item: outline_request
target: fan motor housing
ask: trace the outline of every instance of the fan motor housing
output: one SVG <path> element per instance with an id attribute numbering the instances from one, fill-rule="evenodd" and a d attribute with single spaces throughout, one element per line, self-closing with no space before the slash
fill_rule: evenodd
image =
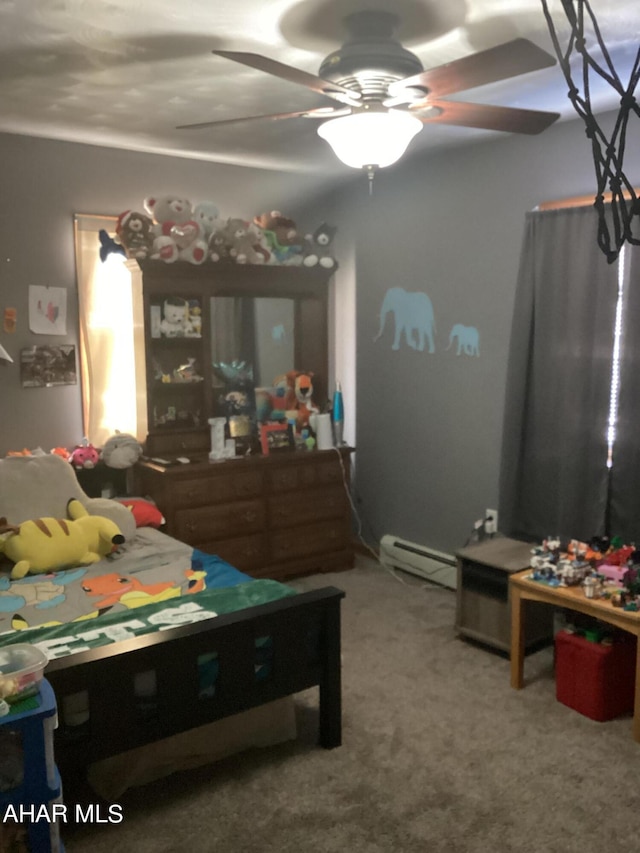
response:
<path id="1" fill-rule="evenodd" d="M 365 97 L 386 96 L 389 84 L 424 71 L 421 61 L 392 37 L 398 22 L 397 16 L 384 12 L 359 12 L 345 17 L 345 25 L 349 33 L 349 38 L 342 47 L 328 55 L 323 61 L 319 70 L 319 77 L 362 92 Z"/>

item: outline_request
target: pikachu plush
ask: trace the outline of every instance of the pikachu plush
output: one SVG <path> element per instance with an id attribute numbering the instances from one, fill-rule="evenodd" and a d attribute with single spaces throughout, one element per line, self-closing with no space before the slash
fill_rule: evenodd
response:
<path id="1" fill-rule="evenodd" d="M 71 499 L 67 505 L 68 519 L 42 518 L 27 521 L 17 526 L 7 524 L 6 519 L 0 519 L 0 551 L 15 563 L 11 573 L 11 579 L 20 579 L 29 573 L 34 574 L 51 572 L 75 566 L 93 564 L 106 556 L 124 542 L 124 537 L 116 524 L 105 517 L 89 514 L 83 505 L 76 499 Z"/>

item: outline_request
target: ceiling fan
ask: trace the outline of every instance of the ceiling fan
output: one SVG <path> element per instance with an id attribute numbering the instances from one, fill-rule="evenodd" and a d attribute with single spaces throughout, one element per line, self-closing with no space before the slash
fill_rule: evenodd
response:
<path id="1" fill-rule="evenodd" d="M 369 173 L 397 161 L 424 124 L 437 123 L 524 134 L 539 134 L 560 117 L 558 113 L 446 100 L 445 96 L 554 65 L 555 58 L 526 39 L 520 38 L 428 70 L 424 69 L 418 57 L 403 47 L 393 36 L 399 20 L 395 14 L 379 11 L 359 11 L 345 17 L 344 22 L 348 35 L 346 42 L 322 61 L 318 76 L 255 53 L 215 50 L 214 54 L 305 87 L 341 105 L 336 106 L 183 125 L 177 129 L 200 129 L 247 121 L 310 118 L 323 120 L 317 133 L 329 143 L 340 160 L 352 167 L 366 169 Z"/>

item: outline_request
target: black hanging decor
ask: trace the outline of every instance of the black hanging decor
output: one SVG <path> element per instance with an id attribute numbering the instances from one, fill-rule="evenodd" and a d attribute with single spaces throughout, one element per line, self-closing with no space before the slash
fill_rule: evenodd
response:
<path id="1" fill-rule="evenodd" d="M 624 159 L 629 121 L 634 115 L 640 119 L 640 107 L 634 94 L 640 77 L 640 46 L 633 64 L 628 83 L 624 85 L 614 67 L 597 22 L 588 0 L 560 0 L 571 29 L 566 47 L 562 47 L 549 11 L 547 0 L 541 0 L 544 13 L 556 54 L 569 88 L 568 95 L 576 112 L 584 120 L 587 136 L 591 142 L 597 182 L 594 206 L 598 214 L 598 244 L 610 264 L 615 262 L 624 243 L 640 245 L 640 202 L 632 184 L 624 172 Z M 608 83 L 620 96 L 620 109 L 609 139 L 593 115 L 590 90 L 592 74 L 596 74 Z M 577 55 L 581 56 L 582 89 L 573 79 L 570 60 Z M 610 200 L 604 197 L 610 191 Z M 596 59 L 601 54 L 602 60 Z"/>

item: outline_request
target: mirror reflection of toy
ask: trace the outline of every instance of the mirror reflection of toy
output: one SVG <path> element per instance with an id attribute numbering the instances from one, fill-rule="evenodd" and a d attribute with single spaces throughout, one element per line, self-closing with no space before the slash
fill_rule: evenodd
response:
<path id="1" fill-rule="evenodd" d="M 163 384 L 183 384 L 188 383 L 190 384 L 202 382 L 204 377 L 198 372 L 197 360 L 189 356 L 185 363 L 178 365 L 175 369 L 165 372 L 163 365 L 155 356 L 152 360 L 154 380 Z"/>
<path id="2" fill-rule="evenodd" d="M 199 427 L 202 423 L 201 413 L 199 409 L 190 410 L 188 409 L 179 409 L 174 405 L 169 405 L 162 409 L 154 406 L 153 421 L 155 427 L 179 428 L 180 427 Z"/>
<path id="3" fill-rule="evenodd" d="M 188 301 L 181 297 L 174 296 L 166 299 L 163 304 L 163 317 L 160 324 L 161 335 L 165 337 L 201 337 L 201 309 L 197 300 Z"/>

